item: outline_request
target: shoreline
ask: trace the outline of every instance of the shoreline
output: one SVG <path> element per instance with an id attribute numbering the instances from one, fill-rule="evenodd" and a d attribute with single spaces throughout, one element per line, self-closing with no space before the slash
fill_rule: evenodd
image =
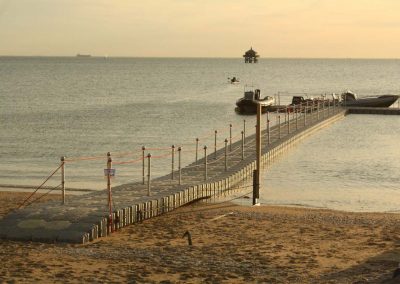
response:
<path id="1" fill-rule="evenodd" d="M 0 184 L 0 189 L 5 188 L 23 190 L 29 190 L 29 189 L 33 190 L 37 188 L 37 186 L 26 185 L 22 185 L 4 184 Z M 65 189 L 69 191 L 77 191 L 88 192 L 97 191 L 97 190 L 85 188 L 70 188 L 66 187 Z M 42 186 L 41 188 L 46 190 L 51 189 L 54 187 L 52 186 Z"/>
<path id="2" fill-rule="evenodd" d="M 390 278 L 400 259 L 399 231 L 400 215 L 389 213 L 367 213 L 343 212 L 326 209 L 316 209 L 281 206 L 241 206 L 227 202 L 218 204 L 196 203 L 182 207 L 158 217 L 123 228 L 110 236 L 85 245 L 49 244 L 0 240 L 1 253 L 0 260 L 3 264 L 0 270 L 0 278 L 4 280 L 48 282 L 101 282 L 172 283 L 344 283 L 394 283 Z M 26 193 L 0 192 L 0 208 L 16 206 L 23 199 Z M 191 235 L 193 245 L 189 246 L 183 235 L 188 231 Z M 57 196 L 46 196 L 47 200 L 55 200 Z"/>
<path id="3" fill-rule="evenodd" d="M 37 187 L 25 185 L 0 185 L 0 192 L 19 193 L 30 194 L 35 191 Z M 66 188 L 66 194 L 69 195 L 80 195 L 87 194 L 98 190 L 84 189 Z M 60 195 L 61 193 L 60 189 L 53 191 L 48 191 L 54 188 L 50 186 L 44 186 L 36 192 L 42 194 L 56 195 Z"/>
<path id="4" fill-rule="evenodd" d="M 305 204 L 287 203 L 288 204 L 270 203 L 262 203 L 262 199 L 260 202 L 260 206 L 283 207 L 293 208 L 308 209 L 312 209 L 331 210 L 339 212 L 356 213 L 379 213 L 396 214 L 400 213 L 400 209 L 396 210 L 379 211 L 357 210 L 353 209 L 353 210 L 340 209 L 330 208 L 325 206 L 321 206 Z M 0 192 L 16 193 L 29 194 L 33 192 L 37 187 L 26 185 L 4 185 L 0 184 Z M 220 201 L 216 201 L 213 203 L 218 203 L 230 201 L 234 204 L 241 206 L 252 206 L 251 201 L 251 193 L 247 193 L 239 197 L 234 198 L 224 197 L 218 197 L 212 200 L 222 200 Z M 94 192 L 99 192 L 105 190 L 105 189 L 98 190 L 90 189 L 66 188 L 66 195 L 76 196 L 77 195 L 83 195 Z M 44 186 L 43 188 L 37 191 L 36 193 L 53 195 L 57 195 L 61 194 L 60 190 L 52 192 L 48 192 L 48 190 L 54 188 L 49 186 Z"/>

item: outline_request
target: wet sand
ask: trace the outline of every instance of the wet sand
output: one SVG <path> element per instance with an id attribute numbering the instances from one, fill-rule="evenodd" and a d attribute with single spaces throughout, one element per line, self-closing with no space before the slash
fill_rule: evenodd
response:
<path id="1" fill-rule="evenodd" d="M 85 245 L 26 243 L 0 240 L 0 282 L 69 282 L 73 283 L 92 282 L 157 283 L 400 283 L 390 279 L 400 260 L 400 215 L 379 213 L 351 213 L 327 210 L 269 206 L 247 207 L 224 203 L 210 205 L 202 203 L 184 207 L 164 215 L 120 230 L 111 236 Z M 0 214 L 20 203 L 28 195 L 21 193 L 0 192 Z M 187 230 L 191 233 L 193 245 L 189 247 L 187 238 L 182 237 Z M 56 199 L 60 196 L 48 196 L 44 199 Z"/>

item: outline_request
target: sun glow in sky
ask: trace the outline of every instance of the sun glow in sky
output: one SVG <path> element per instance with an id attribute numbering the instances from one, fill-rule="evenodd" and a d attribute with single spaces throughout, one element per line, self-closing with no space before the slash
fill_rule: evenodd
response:
<path id="1" fill-rule="evenodd" d="M 394 0 L 232 0 L 100 0 L 0 0 L 0 55 L 26 55 L 73 56 L 78 53 L 88 53 L 94 55 L 152 57 L 240 57 L 251 45 L 263 57 L 391 58 L 400 58 L 400 0 Z"/>

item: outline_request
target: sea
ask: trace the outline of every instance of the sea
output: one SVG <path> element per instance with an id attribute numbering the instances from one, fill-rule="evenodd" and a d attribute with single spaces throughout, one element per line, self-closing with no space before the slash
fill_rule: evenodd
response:
<path id="1" fill-rule="evenodd" d="M 237 140 L 245 123 L 247 135 L 254 133 L 255 117 L 241 115 L 235 112 L 235 102 L 248 89 L 261 89 L 261 96 L 273 96 L 282 104 L 288 104 L 294 94 L 317 96 L 350 90 L 361 96 L 388 94 L 399 94 L 400 59 L 283 59 L 261 58 L 258 64 L 245 64 L 241 58 L 174 58 L 50 57 L 0 57 L 0 187 L 27 186 L 30 192 L 49 178 L 45 185 L 50 188 L 59 186 L 61 177 L 58 169 L 61 157 L 66 157 L 65 174 L 67 188 L 99 190 L 106 188 L 105 171 L 108 151 L 112 154 L 115 176 L 112 180 L 113 186 L 142 180 L 142 146 L 152 155 L 152 177 L 163 176 L 171 171 L 171 146 L 182 147 L 182 166 L 193 163 L 196 153 L 196 138 L 200 139 L 198 157 L 204 156 L 204 145 L 212 152 L 216 130 L 218 144 L 221 148 L 232 124 L 233 135 Z M 350 115 L 342 120 L 308 137 L 273 163 L 262 173 L 261 204 L 290 205 L 352 211 L 381 212 L 396 212 L 400 210 L 400 116 Z M 228 79 L 234 76 L 240 80 L 240 84 L 230 84 Z"/>

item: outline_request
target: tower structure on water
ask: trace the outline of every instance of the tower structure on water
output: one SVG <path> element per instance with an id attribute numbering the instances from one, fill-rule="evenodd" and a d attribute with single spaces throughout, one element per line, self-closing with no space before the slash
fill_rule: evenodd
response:
<path id="1" fill-rule="evenodd" d="M 245 63 L 256 63 L 258 62 L 258 58 L 259 56 L 256 51 L 253 50 L 251 46 L 250 50 L 246 51 L 244 55 L 243 56 L 245 59 Z"/>

